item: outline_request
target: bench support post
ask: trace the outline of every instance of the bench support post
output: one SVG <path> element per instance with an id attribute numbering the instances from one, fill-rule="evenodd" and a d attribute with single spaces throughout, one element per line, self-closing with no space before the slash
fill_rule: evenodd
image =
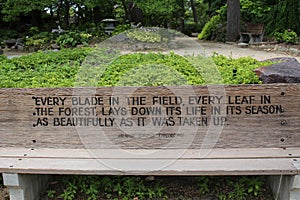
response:
<path id="1" fill-rule="evenodd" d="M 287 176 L 283 175 L 281 176 L 270 176 L 269 180 L 270 186 L 274 194 L 275 200 L 295 200 L 299 199 L 300 195 L 300 177 L 299 175 L 293 176 Z"/>
<path id="2" fill-rule="evenodd" d="M 35 200 L 39 199 L 40 195 L 45 191 L 49 182 L 50 176 L 48 175 L 39 175 L 19 174 L 7 173 L 3 173 L 3 177 L 4 185 L 8 188 L 9 192 L 10 200 Z"/>

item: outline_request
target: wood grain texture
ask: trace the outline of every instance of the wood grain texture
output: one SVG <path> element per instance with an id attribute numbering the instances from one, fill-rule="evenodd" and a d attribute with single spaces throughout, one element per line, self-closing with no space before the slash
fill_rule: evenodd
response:
<path id="1" fill-rule="evenodd" d="M 16 148 L 0 148 L 0 172 L 34 174 L 76 174 L 99 175 L 292 175 L 299 174 L 300 167 L 300 152 L 299 148 L 295 148 L 279 149 L 275 148 L 259 149 L 254 148 L 242 149 L 213 149 L 208 151 L 192 149 L 99 149 L 38 149 Z"/>
<path id="2" fill-rule="evenodd" d="M 0 147 L 31 148 L 88 149 L 200 149 L 223 148 L 285 148 L 300 147 L 300 103 L 300 84 L 277 84 L 275 85 L 243 85 L 207 86 L 149 87 L 129 87 L 75 88 L 33 89 L 0 89 Z M 101 118 L 103 126 L 53 126 L 54 118 Z M 103 98 L 103 105 L 74 105 L 73 97 L 84 99 L 90 97 Z M 97 116 L 83 111 L 81 116 L 66 116 L 62 112 L 60 116 L 58 111 L 67 109 L 90 109 L 96 107 Z M 132 109 L 142 108 L 153 107 L 160 109 L 161 113 L 157 112 L 149 115 L 137 114 L 131 114 Z M 168 127 L 166 123 L 160 126 L 153 126 L 153 118 L 161 118 L 173 117 L 175 122 L 173 126 Z M 283 112 L 265 114 L 261 112 L 250 114 L 245 113 L 252 109 L 256 112 L 259 106 L 265 106 L 272 111 L 280 106 Z M 37 115 L 36 108 L 49 108 L 53 109 L 54 116 Z M 110 108 L 123 108 L 127 111 L 125 115 L 107 114 Z M 167 107 L 180 107 L 181 115 L 171 114 L 166 114 Z M 133 126 L 119 126 L 122 118 L 126 119 L 130 118 L 133 122 Z M 128 105 L 128 97 L 139 98 L 139 103 L 144 105 Z M 108 102 L 110 97 L 121 98 L 118 105 L 110 106 Z M 40 125 L 32 126 L 37 123 L 38 118 L 47 118 L 49 124 L 45 126 Z M 42 98 L 49 97 L 51 102 L 43 106 L 40 99 L 37 104 L 35 98 Z M 197 114 L 188 113 L 195 107 L 205 107 L 205 112 L 201 113 L 198 108 Z M 63 106 L 60 101 L 57 105 L 53 105 L 53 98 L 66 98 Z M 226 119 L 225 125 L 215 125 L 213 119 Z M 271 102 L 261 105 L 260 96 L 267 96 Z M 153 103 L 154 99 L 159 102 L 158 97 L 166 97 L 165 104 Z M 137 120 L 144 116 L 145 126 L 137 126 Z M 211 114 L 213 106 L 220 108 L 222 113 Z M 180 97 L 182 102 L 176 105 L 175 97 Z M 219 104 L 216 98 L 208 100 L 208 96 L 221 98 Z M 179 118 L 183 120 L 186 116 L 187 120 L 184 124 L 180 124 Z M 114 119 L 116 123 L 110 126 L 109 118 Z M 197 105 L 195 97 L 203 97 Z M 207 119 L 207 125 L 203 124 L 203 119 Z M 194 121 L 198 117 L 199 122 Z M 229 109 L 234 106 L 233 111 Z M 250 96 L 254 96 L 251 101 Z M 143 102 L 141 97 L 145 97 Z M 237 110 L 237 105 L 241 111 Z"/>
<path id="3" fill-rule="evenodd" d="M 146 159 L 144 158 L 153 159 L 224 159 L 255 159 L 284 158 L 292 158 L 296 159 L 300 157 L 300 148 L 289 148 L 285 149 L 273 148 L 264 148 L 258 149 L 254 148 L 238 149 L 219 149 L 217 148 L 209 150 L 205 149 L 150 149 L 102 149 L 41 149 L 11 148 L 0 148 L 0 157 L 3 158 L 7 157 L 14 158 L 54 158 L 77 159 L 87 159 L 91 158 L 98 159 Z"/>
<path id="4" fill-rule="evenodd" d="M 10 173 L 43 174 L 77 174 L 100 175 L 182 175 L 283 175 L 295 175 L 299 173 L 294 163 L 293 159 L 278 158 L 274 159 L 213 159 L 194 160 L 190 159 L 186 160 L 176 160 L 164 159 L 165 160 L 154 159 L 85 159 L 41 158 L 25 158 L 21 159 L 11 158 L 0 158 L 0 171 Z"/>

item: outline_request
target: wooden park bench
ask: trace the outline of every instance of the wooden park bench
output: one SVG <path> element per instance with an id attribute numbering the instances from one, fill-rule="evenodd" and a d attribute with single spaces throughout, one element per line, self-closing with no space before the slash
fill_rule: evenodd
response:
<path id="1" fill-rule="evenodd" d="M 264 31 L 264 25 L 262 24 L 250 23 L 246 23 L 245 26 L 245 28 L 243 32 L 240 32 L 240 38 L 239 42 L 242 43 L 248 43 L 250 44 L 259 43 L 263 41 Z"/>
<path id="2" fill-rule="evenodd" d="M 40 192 L 45 190 L 51 174 L 94 175 L 193 175 L 269 175 L 275 194 L 281 199 L 299 199 L 300 191 L 300 103 L 300 84 L 275 84 L 273 85 L 193 86 L 155 87 L 113 87 L 91 88 L 23 89 L 0 89 L 0 171 L 3 175 L 4 184 L 8 187 L 11 199 L 26 200 L 38 199 Z"/>

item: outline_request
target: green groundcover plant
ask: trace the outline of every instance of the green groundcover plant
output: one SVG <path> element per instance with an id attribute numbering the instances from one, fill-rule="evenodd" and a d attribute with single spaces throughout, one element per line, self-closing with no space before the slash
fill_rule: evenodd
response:
<path id="1" fill-rule="evenodd" d="M 76 86 L 104 86 L 127 85 L 142 85 L 146 86 L 157 85 L 195 85 L 220 83 L 229 84 L 250 84 L 261 83 L 253 71 L 256 68 L 267 65 L 267 63 L 260 62 L 250 57 L 235 59 L 228 58 L 220 55 L 215 55 L 209 59 L 199 56 L 182 57 L 174 53 L 167 54 L 157 53 L 138 53 L 122 55 L 109 64 L 106 68 L 104 72 L 99 73 L 96 83 L 88 85 L 85 81 L 75 78 L 82 68 L 82 64 L 86 62 L 85 59 L 92 52 L 92 48 L 78 48 L 76 49 L 64 49 L 59 52 L 48 51 L 44 52 L 41 51 L 17 58 L 8 59 L 4 56 L 0 56 L 0 72 L 1 76 L 0 85 L 1 88 L 12 88 L 59 87 L 73 87 L 76 82 Z M 220 75 L 218 80 L 210 76 L 212 70 L 216 70 Z M 89 70 L 94 70 L 93 74 L 97 74 L 98 66 L 92 66 Z M 101 55 L 101 50 L 97 50 L 97 54 Z M 100 64 L 95 60 L 95 65 Z M 99 59 L 106 59 L 99 56 Z M 140 78 L 133 78 L 134 75 Z"/>
<path id="2" fill-rule="evenodd" d="M 57 199 L 72 200 L 86 199 L 91 200 L 103 199 L 108 200 L 110 199 L 115 200 L 154 199 L 158 199 L 162 200 L 167 199 L 192 199 L 196 197 L 203 199 L 230 200 L 268 200 L 272 199 L 269 189 L 264 185 L 266 185 L 264 176 L 240 176 L 232 177 L 228 176 L 216 177 L 211 176 L 191 177 L 176 177 L 176 184 L 170 183 L 170 179 L 166 177 L 158 177 L 150 179 L 145 176 L 56 176 L 55 181 L 51 182 L 50 186 L 42 199 L 45 200 Z M 186 185 L 186 193 L 184 198 L 180 192 L 172 191 L 173 186 L 181 188 Z"/>

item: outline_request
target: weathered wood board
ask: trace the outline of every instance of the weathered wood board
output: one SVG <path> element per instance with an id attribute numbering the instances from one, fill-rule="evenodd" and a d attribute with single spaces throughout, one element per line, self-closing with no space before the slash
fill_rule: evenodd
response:
<path id="1" fill-rule="evenodd" d="M 234 85 L 200 86 L 148 87 L 117 87 L 83 88 L 26 89 L 0 89 L 0 148 L 10 147 L 17 148 L 44 148 L 77 149 L 81 148 L 94 149 L 200 149 L 223 148 L 283 148 L 300 147 L 300 84 L 277 84 L 275 85 Z"/>
<path id="2" fill-rule="evenodd" d="M 206 152 L 199 149 L 99 149 L 35 149 L 13 148 L 0 148 L 0 172 L 15 173 L 50 174 L 60 174 L 119 175 L 180 175 L 283 175 L 294 175 L 299 174 L 300 164 L 299 158 L 300 152 L 299 148 L 288 148 L 284 149 L 276 148 L 261 148 L 257 149 L 253 148 L 239 149 L 221 149 L 215 148 Z"/>

